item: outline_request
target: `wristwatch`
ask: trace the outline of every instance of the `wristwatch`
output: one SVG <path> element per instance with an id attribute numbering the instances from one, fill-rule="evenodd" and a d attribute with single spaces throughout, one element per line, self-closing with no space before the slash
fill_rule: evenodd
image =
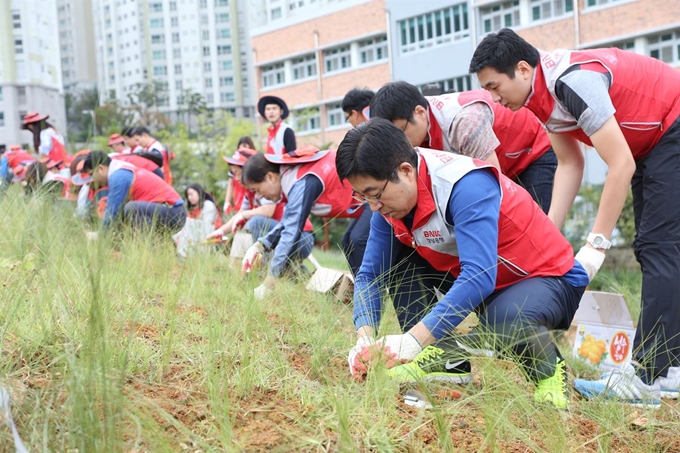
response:
<path id="1" fill-rule="evenodd" d="M 603 234 L 595 233 L 589 233 L 588 238 L 587 236 L 587 241 L 593 248 L 598 249 L 606 250 L 610 248 L 612 244 Z"/>

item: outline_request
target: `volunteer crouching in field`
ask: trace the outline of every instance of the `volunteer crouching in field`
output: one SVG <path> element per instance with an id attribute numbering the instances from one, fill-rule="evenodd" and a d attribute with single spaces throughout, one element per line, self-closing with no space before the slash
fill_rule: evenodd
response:
<path id="1" fill-rule="evenodd" d="M 489 35 L 479 44 L 470 65 L 470 72 L 476 73 L 481 86 L 489 90 L 494 100 L 512 110 L 528 108 L 545 124 L 559 161 L 549 216 L 558 227 L 562 226 L 580 187 L 584 165 L 580 142 L 592 146 L 609 167 L 592 232 L 576 257 L 584 266 L 592 278 L 599 269 L 611 244 L 608 240 L 622 211 L 631 182 L 636 232 L 634 247 L 642 272 L 642 304 L 633 347 L 634 363 L 594 381 L 575 380 L 575 387 L 586 397 L 602 396 L 637 405 L 659 406 L 661 397 L 677 398 L 680 383 L 680 221 L 680 72 L 659 60 L 615 48 L 575 51 L 559 50 L 549 53 L 540 51 L 508 28 Z"/>
<path id="2" fill-rule="evenodd" d="M 504 351 L 513 351 L 518 365 L 536 385 L 534 400 L 564 408 L 569 404 L 565 364 L 551 338 L 550 330 L 568 328 L 588 282 L 586 271 L 575 261 L 571 246 L 525 190 L 500 173 L 489 163 L 452 153 L 412 147 L 402 130 L 387 120 L 373 119 L 347 133 L 337 152 L 336 165 L 339 177 L 348 180 L 357 195 L 382 215 L 372 217 L 370 234 L 362 265 L 356 279 L 354 294 L 354 318 L 358 339 L 349 356 L 350 372 L 359 377 L 379 354 L 386 354 L 390 360 L 412 362 L 391 369 L 389 373 L 402 380 L 435 378 L 464 382 L 470 379 L 470 365 L 454 342 L 445 340 L 471 311 L 478 310 L 482 330 L 488 330 L 496 336 L 494 346 Z M 390 335 L 374 340 L 381 319 L 383 290 L 390 279 L 397 281 L 393 300 L 403 334 Z M 402 275 L 390 275 L 400 254 L 410 265 Z M 445 295 L 437 302 L 436 289 Z M 401 254 L 403 248 L 412 253 Z"/>
<path id="3" fill-rule="evenodd" d="M 181 196 L 168 184 L 156 175 L 149 171 L 120 160 L 113 160 L 105 153 L 101 151 L 91 151 L 79 166 L 79 173 L 73 179 L 74 184 L 82 184 L 91 183 L 94 188 L 108 187 L 108 197 L 103 222 L 103 227 L 109 227 L 118 217 L 122 213 L 125 220 L 136 226 L 148 226 L 155 225 L 161 227 L 171 233 L 179 232 L 186 222 L 187 214 L 184 208 Z"/>
<path id="4" fill-rule="evenodd" d="M 528 110 L 513 112 L 495 103 L 485 89 L 428 97 L 423 96 L 416 86 L 401 81 L 386 84 L 376 94 L 371 103 L 371 117 L 388 119 L 404 131 L 413 146 L 454 152 L 493 163 L 501 172 L 526 189 L 546 214 L 550 207 L 557 160 L 547 135 L 538 119 Z"/>
<path id="5" fill-rule="evenodd" d="M 243 187 L 241 183 L 243 172 L 243 167 L 249 158 L 258 153 L 254 149 L 244 148 L 239 148 L 233 156 L 223 158 L 229 165 L 233 183 L 235 188 L 241 188 L 233 193 L 240 210 L 224 224 L 209 235 L 207 239 L 218 239 L 227 234 L 232 234 L 243 228 L 251 233 L 253 241 L 265 236 L 281 221 L 284 212 L 285 202 L 272 202 L 258 195 L 253 191 Z M 313 233 L 313 226 L 308 219 L 305 223 L 303 232 Z"/>
<path id="6" fill-rule="evenodd" d="M 262 297 L 275 287 L 276 282 L 288 269 L 292 269 L 311 253 L 314 243 L 313 233 L 304 231 L 310 213 L 323 218 L 331 218 L 358 217 L 361 213 L 353 199 L 351 189 L 348 185 L 343 185 L 339 179 L 335 167 L 335 151 L 321 151 L 309 145 L 283 155 L 267 155 L 257 154 L 249 158 L 243 169 L 243 181 L 246 186 L 261 196 L 271 201 L 282 201 L 286 203 L 281 221 L 265 237 L 261 237 L 247 251 L 243 260 L 242 271 L 246 273 L 259 263 L 264 251 L 273 251 L 268 274 L 263 284 L 256 289 L 256 297 Z"/>

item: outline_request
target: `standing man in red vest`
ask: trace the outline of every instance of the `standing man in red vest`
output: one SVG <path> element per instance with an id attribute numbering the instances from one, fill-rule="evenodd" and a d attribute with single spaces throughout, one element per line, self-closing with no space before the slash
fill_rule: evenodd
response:
<path id="1" fill-rule="evenodd" d="M 358 340 L 349 357 L 350 370 L 355 376 L 371 364 L 358 359 L 375 344 L 393 360 L 411 362 L 390 370 L 390 374 L 401 380 L 440 379 L 456 382 L 470 381 L 470 364 L 450 336 L 471 311 L 478 310 L 481 328 L 496 336 L 495 348 L 515 351 L 518 364 L 536 385 L 534 400 L 565 408 L 569 403 L 564 362 L 550 336 L 551 330 L 568 328 L 588 281 L 587 273 L 574 259 L 571 246 L 528 194 L 489 163 L 457 154 L 413 147 L 399 128 L 387 120 L 375 118 L 348 132 L 337 151 L 336 166 L 339 177 L 350 182 L 356 197 L 368 203 L 373 211 L 382 214 L 371 218 L 371 230 L 362 265 L 355 281 L 354 298 L 354 319 Z M 383 289 L 391 282 L 406 296 L 393 298 L 402 333 L 374 340 L 381 320 Z M 409 250 L 410 273 L 392 274 L 401 249 Z M 437 292 L 445 294 L 437 301 Z"/>
<path id="2" fill-rule="evenodd" d="M 503 29 L 499 33 L 488 35 L 479 45 L 470 64 L 470 72 L 477 74 L 482 87 L 488 90 L 495 101 L 512 110 L 528 107 L 545 126 L 559 160 L 549 218 L 560 228 L 580 187 L 584 165 L 580 142 L 593 147 L 609 167 L 595 222 L 585 244 L 576 257 L 592 277 L 599 269 L 611 244 L 609 238 L 619 218 L 632 180 L 636 231 L 635 252 L 642 269 L 642 306 L 633 347 L 636 366 L 629 365 L 594 382 L 575 380 L 575 387 L 587 397 L 601 395 L 637 405 L 642 404 L 658 407 L 660 395 L 677 398 L 680 385 L 680 222 L 680 107 L 680 72 L 659 60 L 614 48 L 577 51 L 559 50 L 549 53 L 540 51 L 509 29 Z"/>
<path id="3" fill-rule="evenodd" d="M 504 174 L 526 189 L 546 213 L 550 207 L 553 183 L 557 160 L 547 135 L 539 121 L 528 111 L 511 112 L 494 103 L 487 91 L 479 90 L 425 97 L 421 94 L 417 87 L 406 82 L 400 81 L 386 84 L 376 94 L 371 103 L 371 116 L 390 120 L 404 131 L 412 145 L 438 150 L 454 152 L 493 163 Z"/>
<path id="4" fill-rule="evenodd" d="M 281 155 L 295 151 L 297 147 L 295 134 L 292 128 L 288 124 L 283 121 L 289 116 L 289 110 L 286 103 L 281 98 L 274 96 L 263 96 L 258 102 L 258 113 L 272 125 L 268 128 L 267 144 L 265 154 Z"/>

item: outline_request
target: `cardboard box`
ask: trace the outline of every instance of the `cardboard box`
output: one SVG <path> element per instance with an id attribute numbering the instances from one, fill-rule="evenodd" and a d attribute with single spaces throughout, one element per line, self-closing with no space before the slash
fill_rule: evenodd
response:
<path id="1" fill-rule="evenodd" d="M 331 294 L 340 301 L 346 303 L 351 301 L 353 297 L 354 280 L 351 273 L 318 266 L 310 279 L 306 287 L 306 289 L 326 294 Z"/>
<path id="2" fill-rule="evenodd" d="M 590 291 L 585 291 L 572 323 L 572 329 L 575 325 L 573 355 L 578 358 L 603 369 L 618 368 L 631 361 L 635 328 L 624 298 L 621 294 Z"/>
<path id="3" fill-rule="evenodd" d="M 253 243 L 252 235 L 250 233 L 242 232 L 237 232 L 233 237 L 230 250 L 230 258 L 243 258 L 247 250 Z"/>

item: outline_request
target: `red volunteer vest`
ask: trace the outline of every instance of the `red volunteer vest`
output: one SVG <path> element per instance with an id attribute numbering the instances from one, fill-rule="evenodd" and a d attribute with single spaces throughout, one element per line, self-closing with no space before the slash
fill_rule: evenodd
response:
<path id="1" fill-rule="evenodd" d="M 491 164 L 464 156 L 445 152 L 416 148 L 419 154 L 419 169 L 418 199 L 412 229 L 408 230 L 403 221 L 385 217 L 386 221 L 393 225 L 395 237 L 405 245 L 412 247 L 436 269 L 450 272 L 457 277 L 460 273 L 460 263 L 453 225 L 447 223 L 444 210 L 437 208 L 447 204 L 456 182 L 469 172 L 489 167 L 499 179 L 501 190 L 498 243 L 498 258 L 496 290 L 530 277 L 549 276 L 562 276 L 574 266 L 573 248 L 525 190 L 518 190 L 519 186 L 504 175 L 499 175 Z"/>
<path id="2" fill-rule="evenodd" d="M 169 184 L 172 185 L 173 180 L 170 168 L 170 157 L 168 152 L 162 144 L 155 140 L 147 147 L 143 149 L 150 151 L 155 150 L 160 152 L 163 159 L 163 163 L 162 168 L 164 176 L 164 181 Z"/>
<path id="3" fill-rule="evenodd" d="M 313 174 L 321 180 L 323 185 L 323 191 L 312 207 L 311 213 L 320 217 L 333 218 L 337 217 L 342 218 L 350 217 L 355 218 L 361 214 L 361 209 L 355 209 L 360 205 L 352 197 L 352 189 L 349 184 L 343 185 L 338 177 L 335 165 L 336 150 L 331 150 L 323 157 L 315 162 L 305 163 L 294 166 L 283 166 L 281 170 L 281 180 L 284 202 L 292 187 L 295 183 L 308 174 Z"/>
<path id="4" fill-rule="evenodd" d="M 34 162 L 36 159 L 32 155 L 25 151 L 21 150 L 22 151 L 15 152 L 9 151 L 5 153 L 9 167 L 14 170 L 18 166 L 27 163 Z"/>
<path id="5" fill-rule="evenodd" d="M 565 133 L 592 147 L 591 139 L 578 127 L 575 119 L 557 99 L 554 89 L 557 78 L 572 66 L 580 63 L 584 69 L 611 74 L 612 83 L 609 92 L 613 105 L 616 110 L 615 117 L 636 161 L 642 159 L 659 141 L 664 133 L 680 115 L 680 72 L 666 64 L 653 58 L 614 48 L 609 48 L 574 52 L 566 50 L 557 50 L 552 53 L 540 52 L 540 64 L 536 67 L 531 93 L 525 106 L 536 114 L 549 131 L 556 133 Z"/>
<path id="6" fill-rule="evenodd" d="M 431 97 L 427 97 L 429 104 L 430 122 L 436 121 L 439 128 L 430 128 L 430 136 L 450 130 L 451 125 L 462 108 L 476 102 L 481 102 L 485 104 L 492 110 L 494 116 L 493 130 L 501 144 L 495 149 L 503 174 L 513 178 L 517 177 L 532 163 L 546 152 L 551 146 L 549 139 L 541 124 L 531 112 L 521 109 L 517 112 L 513 112 L 497 103 L 493 102 L 491 94 L 482 89 Z M 451 150 L 448 139 L 442 138 L 434 141 L 442 145 L 442 150 L 458 152 L 460 150 Z M 428 147 L 438 149 L 433 146 Z"/>
<path id="7" fill-rule="evenodd" d="M 66 151 L 65 146 L 55 137 L 50 138 L 52 142 L 52 146 L 46 157 L 52 160 L 56 162 L 60 161 L 65 162 L 66 160 Z"/>
<path id="8" fill-rule="evenodd" d="M 164 204 L 173 205 L 181 199 L 180 195 L 166 182 L 159 180 L 158 176 L 149 171 L 142 168 L 138 168 L 131 164 L 120 160 L 112 160 L 109 170 L 109 176 L 114 172 L 121 169 L 125 169 L 133 172 L 134 179 L 129 192 L 129 201 L 143 201 Z"/>
<path id="9" fill-rule="evenodd" d="M 237 211 L 241 210 L 243 202 L 249 193 L 248 189 L 245 188 L 236 178 L 232 178 L 233 182 L 233 186 L 234 208 Z M 254 206 L 251 202 L 251 208 Z M 250 202 L 251 201 L 249 196 L 248 198 Z"/>
<path id="10" fill-rule="evenodd" d="M 147 170 L 152 172 L 159 168 L 155 163 L 148 159 L 139 155 L 133 154 L 120 154 L 111 158 L 114 160 L 119 160 L 127 162 L 132 164 L 138 168 L 143 168 Z"/>
<path id="11" fill-rule="evenodd" d="M 268 129 L 267 145 L 266 150 L 266 154 L 270 154 L 281 155 L 290 150 L 286 150 L 284 146 L 284 135 L 286 130 L 291 128 L 289 125 L 282 121 L 278 121 L 280 122 L 275 126 L 270 126 Z"/>

